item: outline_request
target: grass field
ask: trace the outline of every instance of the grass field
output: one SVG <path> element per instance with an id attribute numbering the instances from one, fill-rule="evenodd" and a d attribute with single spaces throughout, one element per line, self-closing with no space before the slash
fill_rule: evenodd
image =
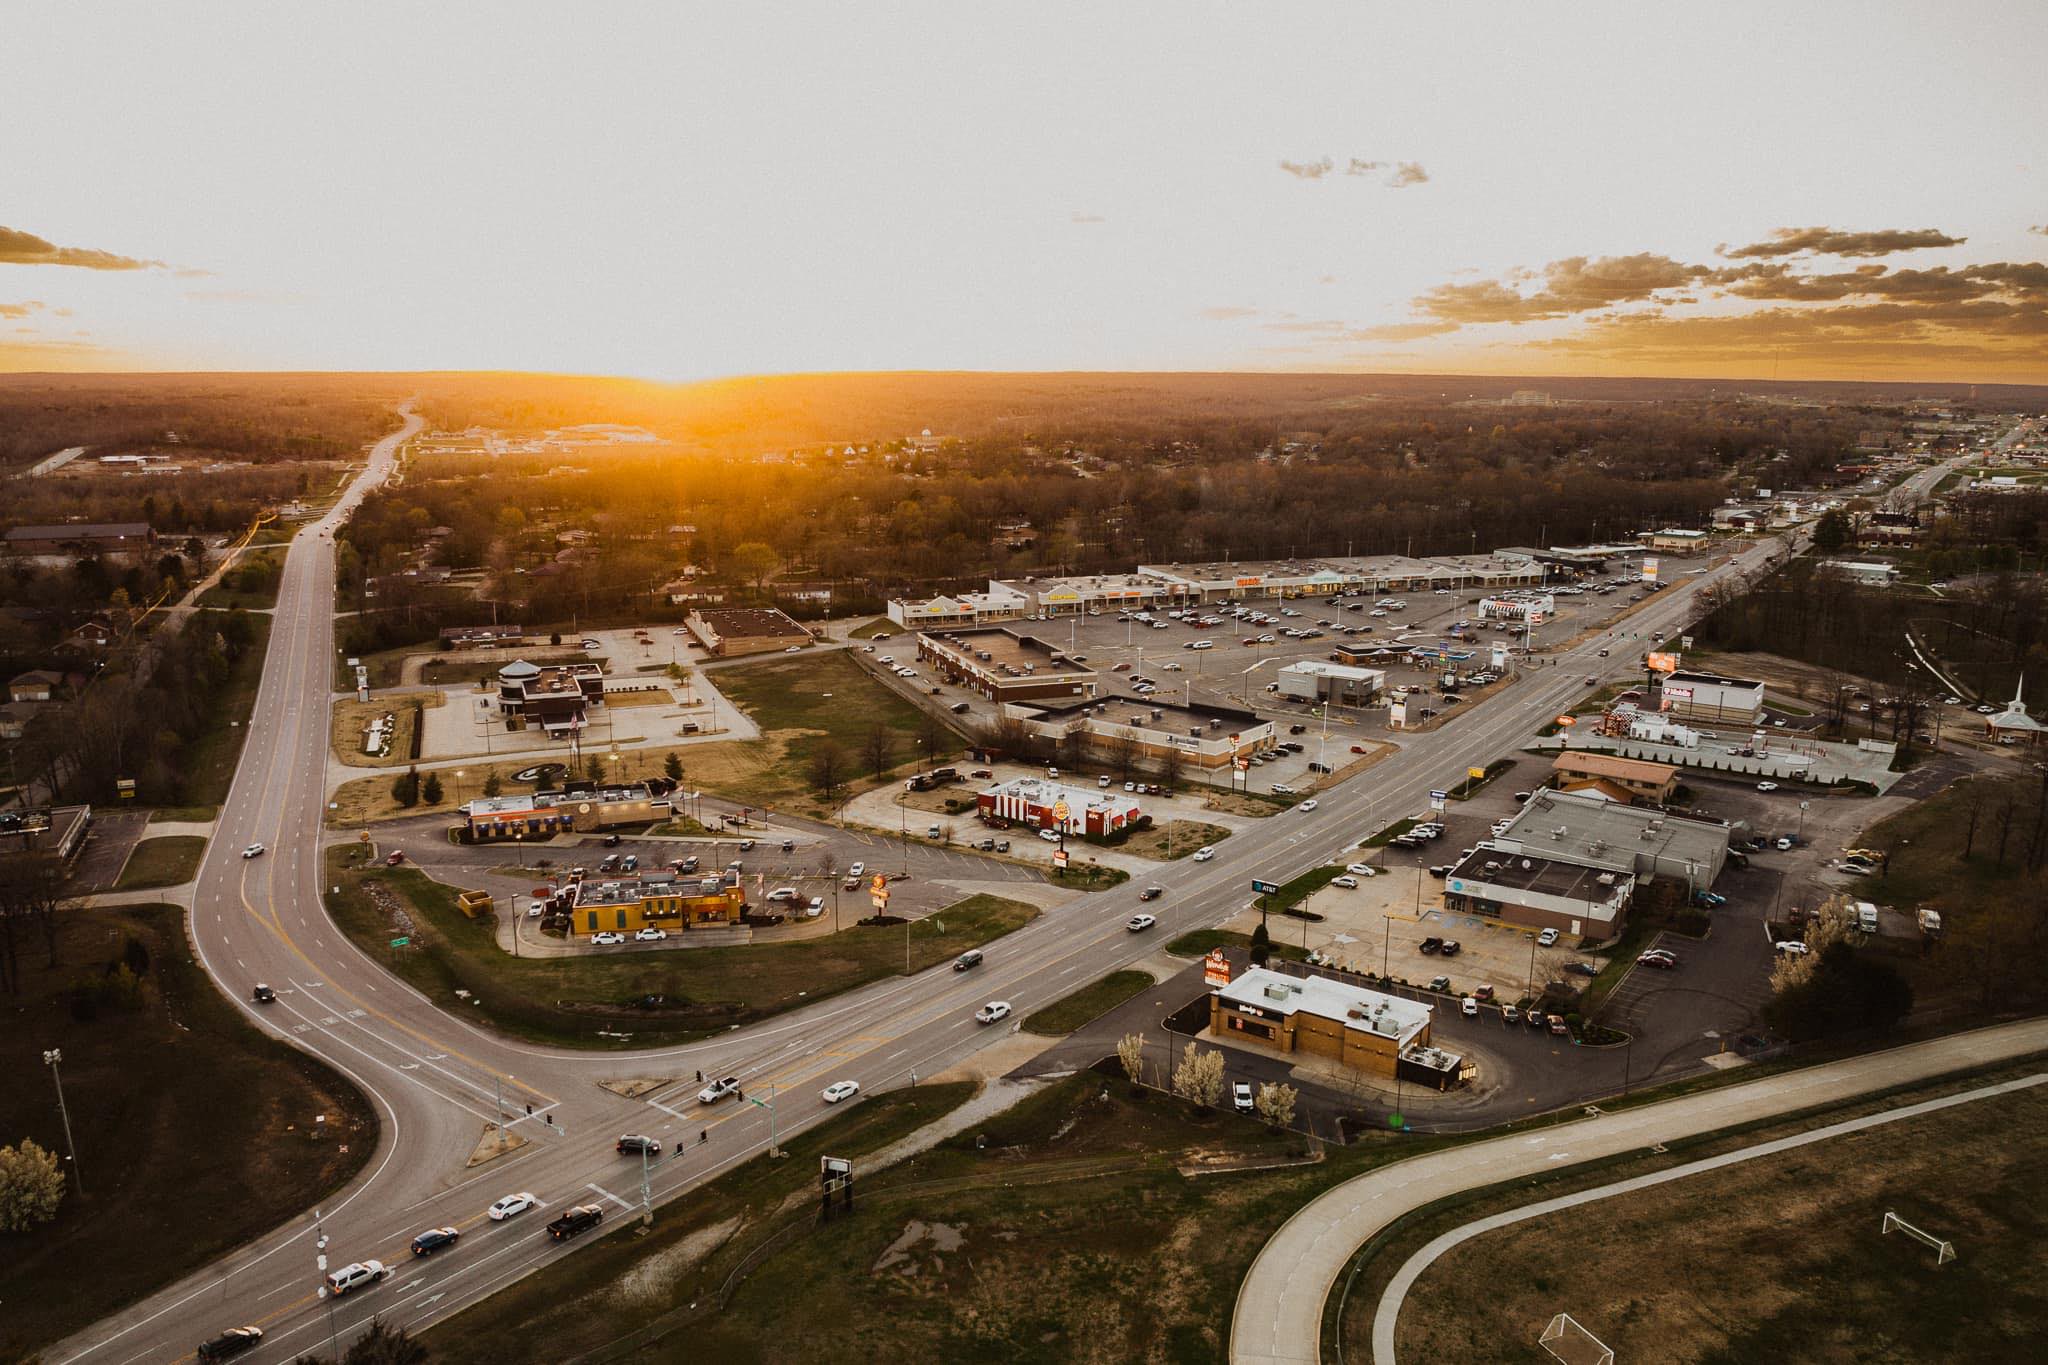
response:
<path id="1" fill-rule="evenodd" d="M 161 806 L 150 812 L 149 823 L 210 822 L 218 818 L 218 807 L 212 805 Z"/>
<path id="2" fill-rule="evenodd" d="M 134 848 L 117 882 L 115 890 L 122 891 L 177 886 L 190 881 L 196 874 L 208 841 L 201 836 L 168 836 L 142 839 Z"/>
<path id="3" fill-rule="evenodd" d="M 1205 790 L 1203 807 L 1224 813 L 1252 818 L 1266 818 L 1291 808 L 1300 798 L 1258 793 L 1233 792 L 1226 790 Z"/>
<path id="4" fill-rule="evenodd" d="M 1055 869 L 1047 874 L 1048 881 L 1065 889 L 1073 889 L 1093 892 L 1110 890 L 1130 880 L 1130 874 L 1122 869 L 1099 864 L 1075 862 L 1064 869 Z"/>
<path id="5" fill-rule="evenodd" d="M 1203 929 L 1188 932 L 1172 940 L 1167 946 L 1167 951 L 1175 956 L 1200 957 L 1217 947 L 1249 950 L 1251 940 L 1249 935 L 1232 931 L 1213 929 Z M 1270 943 L 1272 957 L 1298 961 L 1305 960 L 1307 952 L 1298 946 L 1281 943 L 1276 939 Z"/>
<path id="6" fill-rule="evenodd" d="M 2048 1309 L 2048 1260 L 2038 1252 L 2047 1225 L 2037 1195 L 2048 1175 L 2048 1086 L 1909 1119 L 1485 1233 L 1444 1255 L 1413 1286 L 1399 1323 L 1400 1358 L 1548 1362 L 1534 1339 L 1552 1313 L 1567 1308 L 1623 1360 L 1861 1362 L 2035 1359 Z M 1404 1231 L 1376 1257 L 1347 1302 L 1345 1333 L 1351 1352 L 1364 1355 L 1378 1280 L 1431 1234 L 1494 1211 L 1656 1169 L 1647 1161 L 1627 1161 L 1588 1176 L 1483 1197 Z M 1746 1145 L 1924 1096 L 1915 1093 L 1706 1144 L 1715 1150 Z M 1936 1272 L 1933 1252 L 1901 1235 L 1879 1235 L 1886 1210 L 1955 1242 L 1959 1258 Z M 1670 1154 L 1665 1163 L 1697 1159 L 1705 1150 Z"/>
<path id="7" fill-rule="evenodd" d="M 637 1262 L 631 1241 L 618 1236 L 526 1280 L 429 1335 L 436 1361 L 483 1362 L 514 1332 L 532 1358 L 562 1359 L 639 1332 L 631 1359 L 713 1359 L 742 1365 L 783 1360 L 871 1365 L 875 1361 L 1204 1362 L 1222 1360 L 1236 1284 L 1265 1237 L 1312 1192 L 1342 1175 L 1424 1149 L 1424 1140 L 1376 1136 L 1310 1165 L 1203 1178 L 1182 1175 L 1177 1163 L 1196 1157 L 1287 1160 L 1301 1140 L 1230 1115 L 1190 1116 L 1185 1106 L 1154 1095 L 1133 1099 L 1121 1082 L 1086 1072 L 1059 1082 L 896 1167 L 862 1174 L 855 1215 L 820 1226 L 814 1216 L 815 1153 L 850 1147 L 836 1138 L 804 1147 L 780 1174 L 793 1192 L 785 1235 L 720 1304 L 717 1291 L 735 1266 L 783 1224 L 744 1213 L 720 1181 L 690 1199 L 666 1240 Z M 712 1249 L 694 1263 L 676 1254 L 678 1234 L 695 1230 Z M 770 1206 L 763 1188 L 750 1208 Z"/>
<path id="8" fill-rule="evenodd" d="M 818 745 L 830 737 L 845 751 L 849 778 L 859 766 L 858 747 L 877 719 L 895 729 L 899 754 L 907 755 L 922 713 L 882 686 L 838 651 L 772 658 L 716 673 L 718 689 L 744 708 L 763 732 L 761 739 L 697 744 L 678 748 L 689 785 L 759 807 L 789 808 L 824 819 L 832 814 L 809 790 L 811 764 Z M 437 809 L 452 810 L 463 799 L 475 796 L 486 773 L 495 770 L 508 791 L 525 789 L 511 775 L 535 761 L 531 756 L 518 760 L 464 763 L 465 784 L 461 793 L 444 770 L 444 801 L 437 807 L 401 808 L 390 795 L 390 775 L 358 779 L 339 788 L 329 823 L 347 826 Z M 623 750 L 619 763 L 606 765 L 606 776 L 631 781 L 662 774 L 666 748 Z"/>
<path id="9" fill-rule="evenodd" d="M 1189 856 L 1203 846 L 1218 843 L 1230 836 L 1231 830 L 1221 826 L 1189 820 L 1173 820 L 1134 835 L 1119 846 L 1119 851 L 1137 856 L 1161 861 L 1176 860 Z"/>
<path id="10" fill-rule="evenodd" d="M 445 702 L 445 693 L 429 689 L 417 692 L 386 695 L 365 703 L 351 697 L 335 699 L 333 703 L 331 745 L 336 758 L 349 767 L 405 767 L 416 761 L 411 758 L 415 701 L 426 707 L 441 707 Z M 395 724 L 391 745 L 383 757 L 373 757 L 362 748 L 366 725 L 387 713 L 394 715 Z"/>
<path id="11" fill-rule="evenodd" d="M 49 968 L 39 934 L 23 948 L 24 987 L 13 1024 L 0 1037 L 0 1143 L 27 1138 L 61 1155 L 66 1141 L 42 1048 L 61 1048 L 63 1087 L 87 1198 L 68 1193 L 55 1222 L 28 1234 L 0 1234 L 0 1360 L 19 1360 L 295 1215 L 355 1174 L 376 1146 L 376 1121 L 352 1086 L 317 1062 L 257 1031 L 216 991 L 190 956 L 176 906 L 68 910 L 60 919 L 57 966 Z M 117 987 L 100 990 L 109 963 L 129 961 L 143 966 L 132 1007 Z M 139 945 L 136 957 L 123 957 L 129 940 Z"/>
<path id="12" fill-rule="evenodd" d="M 490 923 L 466 919 L 454 905 L 456 891 L 409 867 L 362 866 L 358 849 L 344 845 L 327 851 L 328 883 L 342 888 L 327 898 L 331 916 L 352 940 L 437 1002 L 513 1036 L 562 1045 L 599 1048 L 626 1045 L 625 1033 L 634 1047 L 688 1040 L 753 1022 L 904 970 L 905 930 L 895 926 L 857 926 L 828 937 L 776 944 L 651 950 L 597 950 L 541 959 L 512 957 L 498 947 Z M 1039 913 L 1026 904 L 990 896 L 974 896 L 943 911 L 944 932 L 924 921 L 909 931 L 912 970 L 923 970 L 1022 927 Z M 664 997 L 664 1004 L 644 1010 L 635 1003 L 647 995 Z M 456 988 L 468 989 L 479 1003 L 456 1005 Z M 395 951 L 387 945 L 393 937 L 410 937 L 410 946 Z M 389 905 L 396 904 L 406 918 L 396 919 Z"/>
<path id="13" fill-rule="evenodd" d="M 1047 1036 L 1060 1036 L 1086 1025 L 1153 984 L 1155 979 L 1148 973 L 1140 970 L 1122 970 L 1082 988 L 1026 1017 L 1023 1022 L 1024 1030 Z"/>
<path id="14" fill-rule="evenodd" d="M 184 755 L 186 804 L 218 806 L 225 798 L 235 770 L 262 675 L 272 618 L 258 615 L 250 618 L 253 634 L 251 645 L 235 662 L 216 699 L 212 726 L 187 746 Z"/>

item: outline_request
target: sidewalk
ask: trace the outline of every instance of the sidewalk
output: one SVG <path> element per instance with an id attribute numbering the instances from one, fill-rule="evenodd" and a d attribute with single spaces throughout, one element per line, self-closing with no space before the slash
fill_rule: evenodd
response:
<path id="1" fill-rule="evenodd" d="M 1979 1030 L 1772 1076 L 1547 1128 L 1463 1145 L 1379 1168 L 1331 1188 L 1294 1214 L 1263 1247 L 1240 1288 L 1232 1321 L 1230 1359 L 1238 1365 L 1318 1365 L 1322 1317 L 1326 1299 L 1357 1247 L 1408 1212 L 1466 1190 L 1718 1129 L 1847 1100 L 1865 1093 L 2048 1049 L 2048 1019 L 2036 1019 Z"/>

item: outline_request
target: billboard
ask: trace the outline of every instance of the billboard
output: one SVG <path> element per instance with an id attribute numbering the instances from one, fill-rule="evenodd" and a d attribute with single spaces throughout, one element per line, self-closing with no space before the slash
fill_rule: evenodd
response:
<path id="1" fill-rule="evenodd" d="M 1659 571 L 1659 560 L 1655 557 L 1645 556 L 1642 562 L 1642 580 L 1646 582 L 1657 582 Z"/>
<path id="2" fill-rule="evenodd" d="M 1673 653 L 1652 651 L 1646 655 L 1646 664 L 1648 669 L 1667 674 L 1677 671 L 1680 662 L 1679 656 Z"/>
<path id="3" fill-rule="evenodd" d="M 1211 986 L 1226 986 L 1230 983 L 1232 974 L 1230 965 L 1222 949 L 1218 948 L 1210 950 L 1204 961 L 1204 983 Z"/>

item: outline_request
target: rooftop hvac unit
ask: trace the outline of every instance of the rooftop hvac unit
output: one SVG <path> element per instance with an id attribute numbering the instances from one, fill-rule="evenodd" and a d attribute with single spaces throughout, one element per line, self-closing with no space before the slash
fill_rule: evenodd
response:
<path id="1" fill-rule="evenodd" d="M 1596 881 L 1599 885 L 1611 887 L 1616 884 L 1616 877 L 1614 873 L 1610 872 L 1603 872 L 1596 877 Z"/>
<path id="2" fill-rule="evenodd" d="M 1568 828 L 1565 826 L 1559 826 L 1554 828 L 1551 832 L 1553 839 L 1563 840 L 1568 834 Z"/>
<path id="3" fill-rule="evenodd" d="M 1524 858 L 1520 860 L 1520 867 L 1525 871 L 1532 870 L 1534 865 L 1532 859 Z"/>
<path id="4" fill-rule="evenodd" d="M 1266 998 L 1278 1001 L 1284 1001 L 1299 988 L 1290 983 L 1273 983 L 1265 986 L 1264 993 Z"/>
<path id="5" fill-rule="evenodd" d="M 1163 711 L 1157 707 L 1151 710 L 1151 719 L 1155 721 L 1160 720 L 1163 716 Z"/>
<path id="6" fill-rule="evenodd" d="M 1485 870 L 1489 873 L 1494 873 L 1499 871 L 1502 865 L 1499 860 L 1488 860 L 1485 865 Z"/>

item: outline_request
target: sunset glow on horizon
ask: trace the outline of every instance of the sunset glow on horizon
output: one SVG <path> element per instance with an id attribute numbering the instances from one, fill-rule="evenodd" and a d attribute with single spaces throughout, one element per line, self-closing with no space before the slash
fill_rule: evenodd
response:
<path id="1" fill-rule="evenodd" d="M 852 370 L 1289 370 L 2048 382 L 2048 8 L 1982 3 L 1927 7 L 1737 4 L 1711 10 L 1636 3 L 1572 7 L 1036 7 L 1001 14 L 972 7 L 356 7 L 334 12 L 145 5 L 37 8 L 10 15 L 0 166 L 0 370 L 528 370 L 673 378 Z"/>

